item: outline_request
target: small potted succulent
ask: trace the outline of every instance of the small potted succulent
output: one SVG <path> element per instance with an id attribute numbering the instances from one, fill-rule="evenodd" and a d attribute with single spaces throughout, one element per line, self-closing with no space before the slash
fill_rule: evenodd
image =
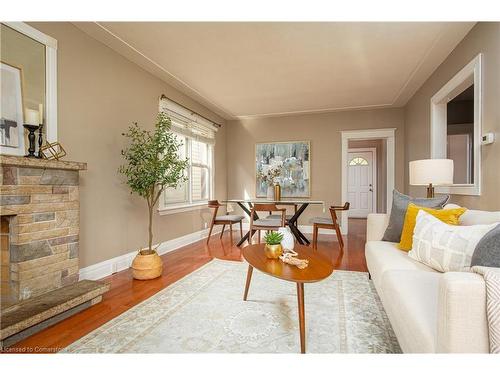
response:
<path id="1" fill-rule="evenodd" d="M 266 245 L 265 246 L 265 254 L 267 258 L 272 259 L 278 259 L 283 253 L 283 249 L 281 243 L 283 238 L 283 234 L 278 232 L 268 232 L 264 237 Z"/>

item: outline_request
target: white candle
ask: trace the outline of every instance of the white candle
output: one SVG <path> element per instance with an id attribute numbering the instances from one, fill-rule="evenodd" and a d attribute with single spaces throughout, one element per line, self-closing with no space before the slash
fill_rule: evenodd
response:
<path id="1" fill-rule="evenodd" d="M 39 125 L 39 111 L 26 108 L 25 109 L 25 123 L 31 125 Z"/>
<path id="2" fill-rule="evenodd" d="M 43 124 L 44 123 L 43 120 L 43 104 L 39 104 L 39 124 Z"/>

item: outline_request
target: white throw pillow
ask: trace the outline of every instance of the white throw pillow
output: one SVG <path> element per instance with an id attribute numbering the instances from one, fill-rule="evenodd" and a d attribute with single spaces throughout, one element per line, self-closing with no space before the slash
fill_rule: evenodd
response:
<path id="1" fill-rule="evenodd" d="M 444 272 L 453 271 L 470 271 L 471 262 L 471 258 L 477 244 L 482 237 L 496 226 L 498 223 L 487 225 L 455 226 L 447 224 L 422 210 L 420 210 L 417 216 L 413 237 L 413 245 L 412 250 L 408 253 L 410 257 L 438 271 Z"/>

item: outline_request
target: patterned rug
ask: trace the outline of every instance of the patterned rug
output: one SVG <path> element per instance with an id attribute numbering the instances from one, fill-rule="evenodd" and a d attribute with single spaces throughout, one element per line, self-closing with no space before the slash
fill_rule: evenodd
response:
<path id="1" fill-rule="evenodd" d="M 76 353 L 300 353 L 296 288 L 294 284 L 254 271 L 247 302 L 242 300 L 247 268 L 247 263 L 214 260 L 206 265 L 117 317 L 66 348 L 63 352 Z M 367 278 L 367 273 L 342 271 L 335 271 L 331 276 L 321 282 L 305 285 L 306 349 L 308 353 L 399 353 L 400 349 L 390 324 L 371 281 Z"/>

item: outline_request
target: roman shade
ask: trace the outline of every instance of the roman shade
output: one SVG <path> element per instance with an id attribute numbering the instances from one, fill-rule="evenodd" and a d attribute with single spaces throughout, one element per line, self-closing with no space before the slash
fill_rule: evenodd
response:
<path id="1" fill-rule="evenodd" d="M 201 142 L 213 145 L 215 144 L 215 136 L 218 129 L 217 125 L 198 114 L 162 95 L 159 101 L 159 111 L 167 114 L 170 118 L 172 122 L 172 130 L 177 133 L 181 134 Z"/>

